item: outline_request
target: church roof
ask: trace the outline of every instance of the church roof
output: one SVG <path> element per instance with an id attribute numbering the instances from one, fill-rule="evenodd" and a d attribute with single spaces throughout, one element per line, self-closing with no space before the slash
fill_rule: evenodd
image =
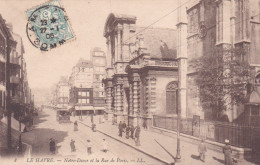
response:
<path id="1" fill-rule="evenodd" d="M 151 57 L 152 58 L 156 58 L 168 60 L 171 59 L 175 59 L 177 56 L 177 43 L 176 45 L 177 37 L 177 31 L 176 29 L 162 28 L 149 28 L 139 33 L 143 35 L 144 39 L 144 45 L 148 52 L 150 53 Z M 143 29 L 145 29 L 141 27 L 137 27 L 136 32 L 137 33 Z"/>

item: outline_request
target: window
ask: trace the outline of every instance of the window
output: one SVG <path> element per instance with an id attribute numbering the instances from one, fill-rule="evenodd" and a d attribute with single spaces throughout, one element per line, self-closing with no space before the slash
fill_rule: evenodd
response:
<path id="1" fill-rule="evenodd" d="M 86 99 L 86 103 L 90 103 L 90 100 L 88 99 Z"/>
<path id="2" fill-rule="evenodd" d="M 86 99 L 81 99 L 82 103 L 86 103 Z"/>
<path id="3" fill-rule="evenodd" d="M 177 82 L 173 82 L 175 81 L 171 82 L 166 86 L 166 113 L 169 114 L 177 114 L 177 99 L 176 101 L 177 95 L 177 86 L 178 88 Z"/>
<path id="4" fill-rule="evenodd" d="M 86 96 L 86 92 L 82 92 L 82 96 Z"/>
<path id="5" fill-rule="evenodd" d="M 87 90 L 86 95 L 88 98 L 90 94 Z"/>
<path id="6" fill-rule="evenodd" d="M 80 90 L 78 93 L 78 96 L 82 96 L 82 92 Z"/>

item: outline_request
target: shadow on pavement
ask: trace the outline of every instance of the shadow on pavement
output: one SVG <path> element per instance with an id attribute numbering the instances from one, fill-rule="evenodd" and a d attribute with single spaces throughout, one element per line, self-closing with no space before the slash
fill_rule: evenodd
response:
<path id="1" fill-rule="evenodd" d="M 225 161 L 221 159 L 214 157 L 212 157 L 213 159 L 223 164 L 225 163 Z"/>
<path id="2" fill-rule="evenodd" d="M 51 155 L 49 148 L 49 146 L 50 138 L 56 139 L 55 140 L 57 146 L 56 150 L 58 151 L 61 146 L 57 145 L 59 143 L 63 142 L 66 136 L 67 138 L 68 134 L 68 133 L 63 131 L 59 131 L 51 129 L 45 128 L 39 128 L 34 130 L 33 131 L 34 135 L 33 139 L 32 137 L 26 138 L 31 141 L 29 142 L 28 143 L 32 145 L 32 151 L 33 155 L 38 156 Z M 32 142 L 33 140 L 33 144 L 31 144 Z M 26 136 L 26 135 L 27 134 L 23 135 Z M 25 138 L 24 142 L 26 140 Z"/>
<path id="3" fill-rule="evenodd" d="M 40 113 L 39 114 L 39 115 L 35 117 L 34 118 L 34 127 L 38 126 L 39 124 L 44 122 L 48 120 L 44 119 L 50 116 L 51 115 L 42 112 Z"/>
<path id="4" fill-rule="evenodd" d="M 200 160 L 200 156 L 196 155 L 191 155 L 191 159 L 192 158 L 196 160 Z"/>

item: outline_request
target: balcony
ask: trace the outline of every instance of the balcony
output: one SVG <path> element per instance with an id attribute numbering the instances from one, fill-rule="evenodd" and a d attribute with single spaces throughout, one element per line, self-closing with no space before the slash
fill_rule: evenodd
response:
<path id="1" fill-rule="evenodd" d="M 11 76 L 10 79 L 10 83 L 17 84 L 21 83 L 20 82 L 20 78 L 15 76 Z"/>

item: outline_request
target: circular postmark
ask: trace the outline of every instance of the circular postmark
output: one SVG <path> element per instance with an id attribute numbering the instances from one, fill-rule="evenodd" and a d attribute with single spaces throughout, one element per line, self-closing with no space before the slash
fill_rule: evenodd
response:
<path id="1" fill-rule="evenodd" d="M 45 51 L 47 51 L 65 43 L 68 40 L 74 37 L 70 28 L 67 20 L 68 20 L 66 15 L 64 9 L 60 7 L 51 5 L 45 5 L 47 6 L 42 6 L 38 8 L 32 12 L 28 19 L 28 22 L 26 28 L 27 35 L 30 41 L 36 48 L 40 48 L 40 50 Z"/>

